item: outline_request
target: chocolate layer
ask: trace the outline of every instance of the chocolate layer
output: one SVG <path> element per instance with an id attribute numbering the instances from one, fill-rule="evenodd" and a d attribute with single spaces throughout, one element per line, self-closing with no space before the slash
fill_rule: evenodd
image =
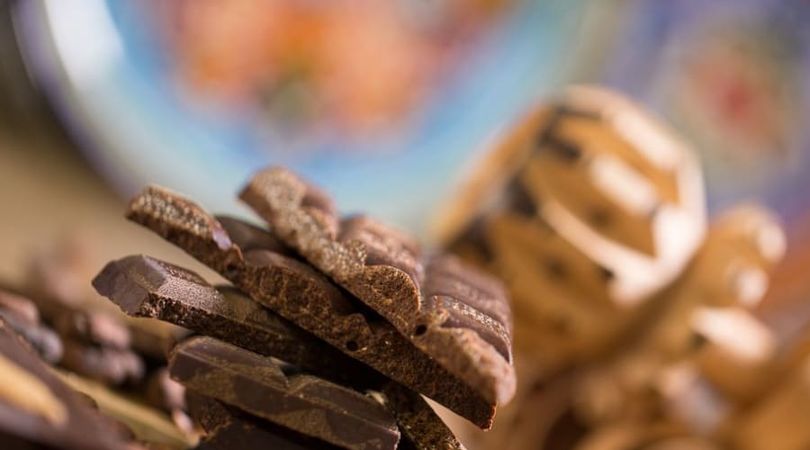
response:
<path id="1" fill-rule="evenodd" d="M 206 432 L 205 436 L 197 449 L 202 450 L 233 450 L 256 449 L 291 450 L 305 450 L 312 449 L 335 450 L 340 448 L 319 440 L 298 434 L 282 427 L 246 414 L 227 406 L 212 398 L 189 392 L 189 411 L 198 421 Z"/>
<path id="2" fill-rule="evenodd" d="M 269 223 L 275 236 L 302 255 L 305 259 L 390 322 L 419 348 L 494 404 L 507 402 L 515 393 L 515 376 L 511 361 L 511 317 L 506 294 L 500 284 L 483 274 L 474 272 L 449 256 L 432 257 L 422 255 L 418 247 L 406 236 L 368 218 L 358 217 L 342 220 L 331 210 L 308 204 L 307 199 L 313 196 L 314 188 L 283 168 L 271 168 L 258 173 L 241 192 L 240 198 Z"/>
<path id="3" fill-rule="evenodd" d="M 170 356 L 170 373 L 174 379 L 185 385 L 188 389 L 213 398 L 281 426 L 346 449 L 362 450 L 373 449 L 395 449 L 399 440 L 399 433 L 393 416 L 374 400 L 354 391 L 314 376 L 284 372 L 281 366 L 271 359 L 208 337 L 194 337 L 177 345 Z"/>
<path id="4" fill-rule="evenodd" d="M 267 232 L 231 219 L 226 222 L 229 229 L 194 203 L 162 188 L 150 187 L 131 202 L 128 217 L 152 230 L 219 272 L 257 301 L 345 353 L 398 382 L 437 401 L 483 428 L 490 428 L 496 403 L 475 380 L 454 375 L 373 311 L 334 285 L 319 272 L 303 262 L 289 255 L 290 251 L 280 246 Z M 468 328 L 446 328 L 440 333 L 432 332 L 436 327 L 426 323 L 426 335 L 440 335 L 444 340 L 430 338 L 423 347 L 448 344 L 440 351 L 433 349 L 434 354 L 442 353 L 444 360 L 458 360 L 470 365 L 466 373 L 476 373 L 478 364 L 488 366 L 488 360 L 470 361 L 467 353 L 455 351 L 458 342 L 467 342 L 467 346 L 476 346 L 480 342 L 488 348 L 494 348 Z M 501 386 L 514 382 L 511 366 L 507 362 Z M 437 309 L 437 314 L 449 313 L 444 307 Z M 457 323 L 462 323 L 463 312 L 458 317 Z"/>
<path id="5" fill-rule="evenodd" d="M 274 356 L 315 373 L 329 372 L 339 380 L 353 380 L 357 383 L 373 386 L 383 381 L 380 375 L 349 358 L 232 288 L 215 288 L 194 272 L 147 256 L 136 255 L 108 263 L 92 282 L 100 294 L 106 296 L 131 316 L 152 318 L 167 321 L 267 356 Z"/>

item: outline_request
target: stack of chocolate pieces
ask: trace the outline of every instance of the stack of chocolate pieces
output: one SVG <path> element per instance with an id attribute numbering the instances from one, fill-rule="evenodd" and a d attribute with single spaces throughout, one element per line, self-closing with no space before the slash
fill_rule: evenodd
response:
<path id="1" fill-rule="evenodd" d="M 448 449 L 463 447 L 420 395 L 427 396 L 482 428 L 490 428 L 497 406 L 511 399 L 516 385 L 511 358 L 511 313 L 500 283 L 463 265 L 450 255 L 424 254 L 410 238 L 366 217 L 339 218 L 328 196 L 284 169 L 271 168 L 256 174 L 240 196 L 269 226 L 259 227 L 231 217 L 213 217 L 197 204 L 160 187 L 148 187 L 130 203 L 128 217 L 173 243 L 226 278 L 232 285 L 215 287 L 189 270 L 146 256 L 131 256 L 109 263 L 92 284 L 131 316 L 156 318 L 188 328 L 201 335 L 177 344 L 170 357 L 170 376 L 187 386 L 190 412 L 206 431 L 203 448 L 244 448 L 261 445 L 291 448 L 391 449 L 399 448 Z"/>

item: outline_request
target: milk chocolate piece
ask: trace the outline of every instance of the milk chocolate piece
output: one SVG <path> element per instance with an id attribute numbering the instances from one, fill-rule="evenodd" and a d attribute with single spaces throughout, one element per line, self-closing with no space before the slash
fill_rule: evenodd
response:
<path id="1" fill-rule="evenodd" d="M 227 406 L 212 398 L 189 392 L 189 403 L 190 413 L 196 418 L 207 433 L 197 449 L 224 450 L 259 449 L 288 450 L 303 450 L 312 449 L 335 450 L 340 448 L 322 441 L 296 433 L 291 430 L 240 412 L 233 408 Z"/>
<path id="2" fill-rule="evenodd" d="M 487 399 L 485 394 L 451 373 L 367 307 L 335 286 L 323 275 L 306 264 L 290 256 L 288 249 L 276 247 L 274 242 L 269 249 L 256 247 L 256 242 L 270 242 L 271 238 L 257 238 L 245 232 L 268 233 L 232 220 L 226 222 L 229 229 L 194 203 L 162 188 L 149 187 L 131 202 L 128 217 L 152 230 L 219 272 L 258 302 L 349 355 L 396 381 L 433 399 L 483 428 L 490 428 L 497 403 Z M 448 337 L 456 335 L 465 339 L 470 337 L 470 331 L 455 327 L 442 335 Z M 510 383 L 514 375 L 508 363 L 505 383 Z M 484 341 L 476 335 L 474 342 Z"/>
<path id="3" fill-rule="evenodd" d="M 341 221 L 332 211 L 308 205 L 306 199 L 313 196 L 313 188 L 288 171 L 280 168 L 271 168 L 258 173 L 239 195 L 255 212 L 269 223 L 275 236 L 302 255 L 305 259 L 390 322 L 420 349 L 435 359 L 450 372 L 470 385 L 488 401 L 494 404 L 509 402 L 515 391 L 515 376 L 511 360 L 511 316 L 505 292 L 500 284 L 481 273 L 475 273 L 450 257 L 425 257 L 408 237 L 365 217 L 356 217 Z"/>
<path id="4" fill-rule="evenodd" d="M 6 388 L 0 388 L 0 434 L 19 443 L 29 443 L 31 448 L 43 447 L 76 450 L 121 450 L 130 448 L 128 440 L 119 429 L 109 426 L 110 422 L 91 408 L 76 393 L 61 382 L 42 361 L 25 345 L 23 340 L 0 318 L 0 378 Z"/>
<path id="5" fill-rule="evenodd" d="M 193 272 L 147 256 L 130 256 L 109 263 L 92 282 L 98 292 L 113 301 L 127 314 L 137 317 L 149 317 L 167 321 L 267 356 L 277 357 L 312 372 L 335 377 L 339 381 L 349 381 L 370 386 L 379 385 L 382 381 L 382 376 L 351 359 L 232 288 L 215 288 Z"/>
<path id="6" fill-rule="evenodd" d="M 281 426 L 346 449 L 395 449 L 399 440 L 399 433 L 394 418 L 377 402 L 354 391 L 310 375 L 284 373 L 279 365 L 271 359 L 208 337 L 192 337 L 174 348 L 170 357 L 170 372 L 172 377 L 193 391 L 213 398 Z"/>

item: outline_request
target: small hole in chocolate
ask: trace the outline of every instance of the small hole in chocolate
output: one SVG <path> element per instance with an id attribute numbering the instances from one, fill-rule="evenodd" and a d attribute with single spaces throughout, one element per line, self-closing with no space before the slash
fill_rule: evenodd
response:
<path id="1" fill-rule="evenodd" d="M 423 324 L 419 324 L 415 329 L 413 335 L 415 336 L 419 336 L 424 335 L 427 331 L 427 326 Z"/>
<path id="2" fill-rule="evenodd" d="M 547 272 L 551 277 L 560 279 L 565 278 L 568 274 L 568 270 L 565 264 L 564 264 L 559 260 L 552 257 L 545 261 L 545 267 Z"/>
<path id="3" fill-rule="evenodd" d="M 359 346 L 357 342 L 352 340 L 346 343 L 346 346 L 347 350 L 352 351 L 357 351 L 359 348 Z"/>

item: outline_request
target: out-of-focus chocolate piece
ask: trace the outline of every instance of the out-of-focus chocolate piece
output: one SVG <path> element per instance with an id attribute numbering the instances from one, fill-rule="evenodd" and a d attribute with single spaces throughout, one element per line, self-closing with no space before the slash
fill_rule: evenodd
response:
<path id="1" fill-rule="evenodd" d="M 128 327 L 117 318 L 105 312 L 84 310 L 74 310 L 60 315 L 53 322 L 55 330 L 65 339 L 72 339 L 88 343 L 120 350 L 129 349 L 131 337 Z"/>
<path id="2" fill-rule="evenodd" d="M 39 358 L 24 345 L 22 339 L 12 331 L 4 321 L 0 319 L 0 378 L 6 388 L 0 388 L 0 433 L 6 436 L 13 436 L 17 442 L 31 443 L 32 449 L 38 446 L 77 450 L 121 450 L 129 448 L 128 439 L 117 429 L 113 427 L 96 411 L 91 408 L 72 390 L 61 382 Z"/>
<path id="3" fill-rule="evenodd" d="M 206 335 L 211 336 L 264 355 L 277 357 L 315 373 L 336 377 L 340 381 L 350 381 L 371 386 L 377 385 L 383 380 L 380 375 L 339 352 L 232 288 L 215 288 L 193 272 L 147 256 L 130 256 L 109 263 L 92 282 L 99 292 L 113 301 L 127 314 L 137 317 L 148 317 L 168 321 Z"/>
<path id="4" fill-rule="evenodd" d="M 230 231 L 196 204 L 167 190 L 152 185 L 132 201 L 127 216 L 150 229 L 222 274 L 251 297 L 298 326 L 394 380 L 433 399 L 485 429 L 491 426 L 496 404 L 474 386 L 449 371 L 367 307 L 332 284 L 328 279 L 308 265 L 287 255 L 290 250 L 254 248 L 255 243 L 270 239 L 245 236 L 245 232 L 268 233 L 255 227 L 245 226 L 233 221 L 226 222 L 230 228 L 239 227 L 231 236 Z M 444 336 L 471 337 L 466 329 L 450 327 Z M 514 380 L 511 366 L 506 363 L 505 385 Z M 241 248 L 242 242 L 235 241 L 236 236 L 243 240 L 249 251 Z M 485 342 L 476 334 L 475 342 Z"/>
<path id="5" fill-rule="evenodd" d="M 170 412 L 177 409 L 182 410 L 186 409 L 185 396 L 185 389 L 183 385 L 171 379 L 168 368 L 164 367 L 156 370 L 149 377 L 146 388 L 145 397 L 148 402 L 152 405 Z"/>
<path id="6" fill-rule="evenodd" d="M 424 257 L 416 245 L 405 236 L 383 225 L 365 217 L 350 218 L 341 222 L 333 212 L 304 204 L 313 188 L 285 169 L 271 168 L 258 173 L 241 192 L 240 198 L 270 224 L 274 234 L 308 261 L 389 321 L 419 348 L 494 404 L 508 402 L 515 393 L 515 376 L 511 360 L 511 316 L 505 291 L 497 282 L 483 274 L 475 273 L 450 257 Z"/>
<path id="7" fill-rule="evenodd" d="M 193 429 L 193 425 L 182 429 L 162 411 L 151 407 L 127 395 L 123 395 L 105 385 L 83 377 L 71 372 L 56 370 L 55 372 L 61 380 L 76 392 L 84 396 L 83 400 L 89 399 L 96 404 L 96 408 L 104 414 L 103 418 L 116 421 L 129 429 L 144 446 L 150 449 L 179 450 L 185 450 L 194 446 L 198 439 L 197 431 L 187 432 Z"/>
<path id="8" fill-rule="evenodd" d="M 64 353 L 60 363 L 62 367 L 93 379 L 112 385 L 118 385 L 128 382 L 136 382 L 144 376 L 144 364 L 140 357 L 131 351 L 95 346 L 72 340 L 64 340 Z"/>
<path id="9" fill-rule="evenodd" d="M 29 343 L 40 355 L 44 360 L 50 363 L 55 363 L 60 361 L 63 356 L 63 345 L 61 340 L 57 334 L 42 324 L 32 323 L 13 314 L 9 314 L 0 310 L 0 318 L 4 319 L 9 327 L 15 331 Z"/>
<path id="10" fill-rule="evenodd" d="M 0 313 L 4 313 L 11 314 L 18 317 L 28 323 L 37 324 L 40 322 L 40 317 L 39 312 L 36 306 L 31 300 L 11 292 L 4 290 L 0 287 Z"/>
<path id="11" fill-rule="evenodd" d="M 290 430 L 266 421 L 247 415 L 227 406 L 212 398 L 190 392 L 188 397 L 190 412 L 207 432 L 198 449 L 222 450 L 264 448 L 276 450 L 303 450 L 316 448 L 326 450 L 335 450 L 340 448 L 325 442 L 301 435 Z"/>
<path id="12" fill-rule="evenodd" d="M 354 391 L 310 375 L 284 373 L 279 365 L 271 359 L 208 337 L 194 337 L 177 345 L 170 356 L 170 371 L 173 378 L 185 385 L 188 389 L 213 398 L 256 416 L 298 432 L 330 443 L 346 449 L 395 449 L 399 440 L 399 433 L 394 418 L 377 402 Z"/>
<path id="13" fill-rule="evenodd" d="M 31 344 L 44 360 L 51 363 L 57 362 L 62 358 L 63 350 L 61 339 L 50 329 L 41 323 L 38 309 L 31 300 L 11 292 L 0 289 L 0 318 L 4 319 L 9 327 L 15 331 Z"/>

